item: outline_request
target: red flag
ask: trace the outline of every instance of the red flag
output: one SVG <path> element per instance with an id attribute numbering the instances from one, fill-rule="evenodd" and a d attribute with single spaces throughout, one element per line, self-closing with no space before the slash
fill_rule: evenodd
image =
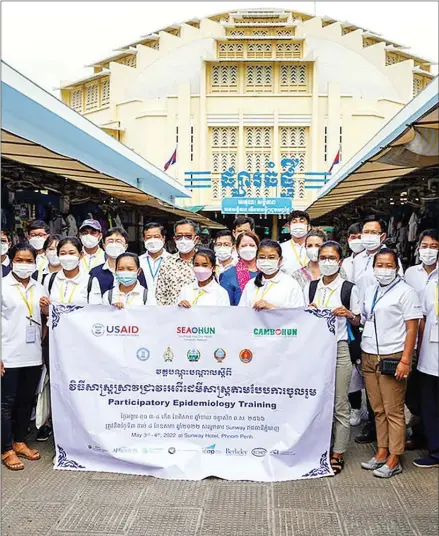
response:
<path id="1" fill-rule="evenodd" d="M 169 160 L 165 163 L 164 167 L 164 171 L 168 171 L 166 170 L 172 165 L 176 163 L 177 159 L 177 149 L 176 147 L 172 155 Z"/>

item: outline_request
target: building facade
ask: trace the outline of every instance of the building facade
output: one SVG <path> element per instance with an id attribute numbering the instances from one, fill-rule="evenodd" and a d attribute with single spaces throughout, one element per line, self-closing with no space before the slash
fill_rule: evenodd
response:
<path id="1" fill-rule="evenodd" d="M 168 27 L 118 48 L 112 56 L 90 65 L 94 72 L 86 78 L 63 84 L 61 90 L 62 100 L 161 169 L 177 147 L 177 161 L 167 172 L 182 182 L 192 177 L 193 198 L 181 204 L 201 207 L 207 212 L 221 213 L 222 200 L 233 195 L 255 198 L 275 197 L 292 198 L 293 208 L 304 208 L 312 202 L 338 152 L 342 163 L 350 158 L 392 117 L 431 81 L 430 62 L 410 54 L 404 46 L 350 23 L 281 9 L 250 9 L 225 13 Z"/>

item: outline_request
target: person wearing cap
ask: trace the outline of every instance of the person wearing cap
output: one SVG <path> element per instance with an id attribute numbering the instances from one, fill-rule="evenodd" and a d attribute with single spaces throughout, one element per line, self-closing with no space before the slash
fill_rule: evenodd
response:
<path id="1" fill-rule="evenodd" d="M 105 254 L 102 248 L 99 247 L 99 243 L 102 238 L 102 231 L 100 223 L 96 220 L 92 219 L 85 219 L 81 225 L 79 231 L 80 239 L 84 247 L 83 254 L 80 265 L 80 268 L 88 273 L 94 268 L 104 263 L 105 261 Z"/>

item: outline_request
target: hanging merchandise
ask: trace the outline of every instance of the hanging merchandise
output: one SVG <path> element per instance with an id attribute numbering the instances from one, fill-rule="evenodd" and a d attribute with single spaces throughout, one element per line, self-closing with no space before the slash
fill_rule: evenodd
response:
<path id="1" fill-rule="evenodd" d="M 414 212 L 413 212 L 410 218 L 408 225 L 408 242 L 415 242 L 417 238 L 417 233 L 419 221 L 418 215 Z"/>

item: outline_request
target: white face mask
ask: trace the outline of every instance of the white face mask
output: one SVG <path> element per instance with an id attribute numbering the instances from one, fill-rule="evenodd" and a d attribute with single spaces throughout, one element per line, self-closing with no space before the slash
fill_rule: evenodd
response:
<path id="1" fill-rule="evenodd" d="M 232 247 L 230 246 L 216 246 L 214 249 L 217 257 L 220 262 L 230 259 L 232 255 Z"/>
<path id="2" fill-rule="evenodd" d="M 179 252 L 185 254 L 186 254 L 190 252 L 194 249 L 195 245 L 195 241 L 193 239 L 189 239 L 184 237 L 176 241 L 176 246 Z"/>
<path id="3" fill-rule="evenodd" d="M 29 244 L 37 250 L 39 250 L 43 249 L 43 248 L 46 238 L 42 237 L 33 237 L 29 239 Z"/>
<path id="4" fill-rule="evenodd" d="M 318 260 L 319 247 L 310 247 L 308 248 L 306 248 L 306 254 L 309 260 L 315 262 L 319 261 Z"/>
<path id="5" fill-rule="evenodd" d="M 13 273 L 19 278 L 22 279 L 26 279 L 30 277 L 36 270 L 36 264 L 17 263 L 13 263 L 12 268 Z"/>
<path id="6" fill-rule="evenodd" d="M 8 251 L 9 247 L 8 243 L 2 243 L 1 246 L 1 253 L 2 257 L 4 254 L 5 256 Z"/>
<path id="7" fill-rule="evenodd" d="M 340 267 L 339 263 L 337 261 L 331 260 L 326 260 L 322 261 L 319 261 L 319 265 L 321 274 L 324 276 L 329 276 L 333 275 L 339 271 Z"/>
<path id="8" fill-rule="evenodd" d="M 63 269 L 69 271 L 73 270 L 74 269 L 78 266 L 80 260 L 78 256 L 74 255 L 63 255 L 59 257 L 60 263 Z"/>
<path id="9" fill-rule="evenodd" d="M 366 250 L 371 251 L 375 250 L 380 246 L 381 242 L 381 235 L 362 234 L 361 237 L 361 243 Z"/>
<path id="10" fill-rule="evenodd" d="M 164 246 L 164 241 L 158 238 L 151 238 L 144 241 L 145 249 L 150 253 L 154 253 L 152 254 L 159 252 Z"/>
<path id="11" fill-rule="evenodd" d="M 374 268 L 374 275 L 378 282 L 383 285 L 387 285 L 391 283 L 395 280 L 396 276 L 396 269 L 380 268 Z"/>
<path id="12" fill-rule="evenodd" d="M 422 263 L 428 266 L 430 266 L 436 263 L 438 258 L 438 250 L 431 249 L 429 248 L 424 248 L 419 250 L 419 256 Z"/>
<path id="13" fill-rule="evenodd" d="M 254 246 L 244 246 L 240 248 L 238 252 L 240 257 L 244 260 L 249 261 L 253 260 L 256 256 L 257 248 Z"/>
<path id="14" fill-rule="evenodd" d="M 256 263 L 257 269 L 261 272 L 266 275 L 271 275 L 275 273 L 279 270 L 279 260 L 277 259 L 257 259 Z"/>
<path id="15" fill-rule="evenodd" d="M 308 227 L 306 224 L 300 223 L 292 223 L 290 227 L 290 231 L 291 235 L 295 238 L 302 238 L 306 235 L 308 231 Z"/>
<path id="16" fill-rule="evenodd" d="M 105 246 L 105 251 L 107 255 L 111 258 L 115 259 L 120 255 L 125 252 L 126 249 L 124 245 L 116 243 L 109 243 L 109 244 Z"/>
<path id="17" fill-rule="evenodd" d="M 55 267 L 60 265 L 60 260 L 57 254 L 52 252 L 46 252 L 46 256 L 49 263 L 51 265 Z"/>
<path id="18" fill-rule="evenodd" d="M 365 247 L 362 242 L 362 239 L 353 239 L 349 241 L 348 240 L 349 247 L 353 253 L 359 253 L 363 251 L 364 251 Z"/>
<path id="19" fill-rule="evenodd" d="M 84 246 L 85 247 L 90 249 L 93 248 L 98 245 L 99 241 L 99 237 L 94 236 L 90 234 L 86 234 L 81 236 L 81 241 Z"/>

